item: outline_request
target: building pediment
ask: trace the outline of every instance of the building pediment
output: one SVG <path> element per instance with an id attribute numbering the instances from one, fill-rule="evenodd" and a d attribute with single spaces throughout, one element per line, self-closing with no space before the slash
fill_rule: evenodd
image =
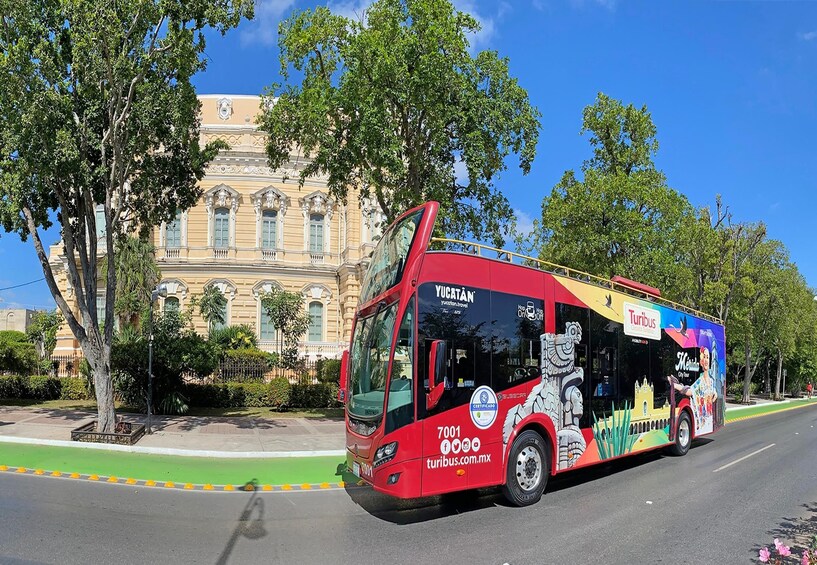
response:
<path id="1" fill-rule="evenodd" d="M 282 215 L 286 215 L 286 210 L 289 205 L 289 198 L 282 192 L 278 189 L 272 186 L 268 186 L 256 192 L 251 196 L 251 200 L 257 213 L 262 209 L 267 209 L 279 211 Z"/>
<path id="2" fill-rule="evenodd" d="M 205 204 L 209 213 L 214 207 L 228 207 L 234 210 L 238 207 L 240 196 L 239 192 L 226 184 L 220 184 L 210 189 L 204 193 Z"/>
<path id="3" fill-rule="evenodd" d="M 315 191 L 310 194 L 300 199 L 299 202 L 302 210 L 305 216 L 311 214 L 324 214 L 330 219 L 335 209 L 335 201 L 325 193 L 319 191 Z"/>

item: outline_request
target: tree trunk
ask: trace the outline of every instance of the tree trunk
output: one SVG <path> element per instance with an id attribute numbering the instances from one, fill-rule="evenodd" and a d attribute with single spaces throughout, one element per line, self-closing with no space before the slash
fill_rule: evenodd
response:
<path id="1" fill-rule="evenodd" d="M 782 352 L 778 347 L 778 358 L 776 378 L 775 391 L 775 399 L 777 400 L 781 399 L 780 394 L 780 390 L 782 375 L 782 369 L 783 357 Z"/>
<path id="2" fill-rule="evenodd" d="M 116 420 L 113 385 L 110 376 L 110 357 L 109 350 L 97 348 L 89 343 L 83 345 L 83 352 L 91 368 L 95 387 L 98 410 L 98 423 L 96 431 L 106 433 L 114 433 Z"/>
<path id="3" fill-rule="evenodd" d="M 747 338 L 745 345 L 745 355 L 746 359 L 743 389 L 743 396 L 742 403 L 750 403 L 750 385 L 752 376 L 751 365 L 751 356 L 750 345 Z"/>
<path id="4" fill-rule="evenodd" d="M 768 394 L 772 393 L 771 392 L 770 377 L 770 370 L 769 366 L 770 364 L 770 360 L 767 356 L 765 364 L 765 375 L 764 392 Z"/>

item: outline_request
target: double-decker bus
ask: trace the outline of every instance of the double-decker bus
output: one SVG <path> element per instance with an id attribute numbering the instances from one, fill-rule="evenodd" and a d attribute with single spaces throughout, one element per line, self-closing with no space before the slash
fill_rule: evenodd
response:
<path id="1" fill-rule="evenodd" d="M 439 203 L 431 202 L 403 214 L 384 232 L 373 253 L 364 278 L 349 351 L 342 358 L 341 394 L 345 400 L 347 465 L 353 473 L 380 491 L 403 499 L 500 485 L 512 504 L 529 505 L 540 499 L 550 475 L 661 447 L 684 456 L 694 438 L 715 432 L 723 425 L 725 385 L 725 345 L 723 324 L 717 319 L 661 298 L 659 290 L 619 277 L 609 280 L 535 259 L 479 245 L 431 238 Z"/>

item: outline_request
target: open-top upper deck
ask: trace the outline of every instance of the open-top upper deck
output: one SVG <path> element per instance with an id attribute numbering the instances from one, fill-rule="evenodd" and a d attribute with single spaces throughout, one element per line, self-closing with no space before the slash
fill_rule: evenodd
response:
<path id="1" fill-rule="evenodd" d="M 446 238 L 431 238 L 428 249 L 429 252 L 458 252 L 490 260 L 501 261 L 524 267 L 537 269 L 559 277 L 565 277 L 612 290 L 680 311 L 717 324 L 723 325 L 723 321 L 716 317 L 665 298 L 644 289 L 640 289 L 612 280 L 561 265 L 506 250 L 496 248 L 482 244 Z M 484 253 L 494 253 L 494 256 L 484 255 Z M 443 249 L 435 248 L 444 245 Z"/>

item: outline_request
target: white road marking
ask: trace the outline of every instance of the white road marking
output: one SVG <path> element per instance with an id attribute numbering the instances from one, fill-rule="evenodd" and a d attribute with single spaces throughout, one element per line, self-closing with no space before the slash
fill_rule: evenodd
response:
<path id="1" fill-rule="evenodd" d="M 766 446 L 736 460 L 720 467 L 712 472 L 717 472 L 727 468 L 737 463 L 741 462 L 750 457 L 760 453 L 776 445 L 777 444 L 773 443 Z"/>

